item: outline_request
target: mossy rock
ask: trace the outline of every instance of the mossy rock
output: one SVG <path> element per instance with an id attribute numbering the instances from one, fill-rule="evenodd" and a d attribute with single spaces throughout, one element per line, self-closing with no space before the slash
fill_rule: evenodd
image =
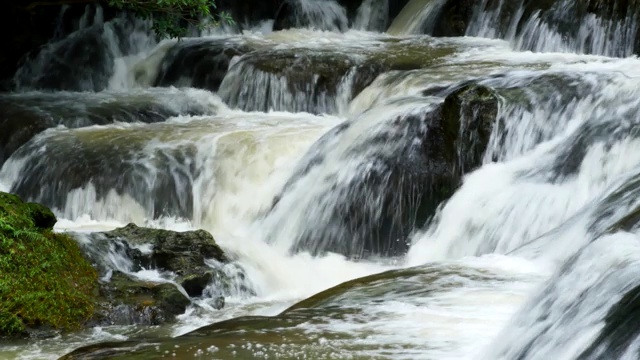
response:
<path id="1" fill-rule="evenodd" d="M 41 329 L 70 330 L 78 329 L 93 316 L 97 283 L 97 272 L 84 257 L 77 242 L 67 235 L 55 233 L 51 230 L 56 221 L 55 217 L 49 209 L 37 204 L 24 203 L 20 198 L 12 194 L 0 193 L 0 336 L 26 336 L 31 331 Z"/>

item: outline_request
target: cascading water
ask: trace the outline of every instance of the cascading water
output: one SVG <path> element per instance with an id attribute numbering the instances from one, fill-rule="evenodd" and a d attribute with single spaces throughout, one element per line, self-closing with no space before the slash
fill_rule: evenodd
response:
<path id="1" fill-rule="evenodd" d="M 625 57 L 634 54 L 638 48 L 638 13 L 640 9 L 635 1 L 580 1 L 486 0 L 469 1 L 462 3 L 444 0 L 414 0 L 409 3 L 388 29 L 390 34 L 427 34 L 439 36 L 457 36 L 462 35 L 503 39 L 509 41 L 515 49 L 524 51 L 528 50 L 536 52 L 565 52 Z"/>
<path id="2" fill-rule="evenodd" d="M 528 359 L 638 359 L 640 346 L 638 319 L 638 247 L 640 223 L 640 62 L 636 57 L 614 58 L 583 53 L 623 56 L 633 53 L 636 21 L 635 1 L 623 12 L 619 1 L 611 1 L 611 11 L 564 0 L 546 2 L 482 0 L 467 9 L 466 38 L 435 38 L 405 34 L 442 31 L 441 18 L 457 8 L 447 1 L 409 1 L 386 34 L 371 32 L 387 21 L 388 1 L 361 1 L 351 19 L 344 1 L 288 1 L 287 26 L 309 27 L 270 32 L 219 33 L 157 44 L 148 33 L 148 24 L 121 17 L 105 21 L 92 6 L 71 35 L 56 39 L 16 74 L 17 92 L 0 95 L 0 189 L 52 207 L 59 219 L 57 231 L 71 231 L 98 266 L 105 283 L 122 274 L 178 287 L 182 294 L 190 295 L 178 280 L 180 274 L 134 263 L 135 257 L 150 253 L 152 245 L 109 241 L 104 232 L 127 224 L 179 231 L 203 229 L 211 233 L 229 258 L 227 263 L 208 258 L 202 268 L 230 279 L 223 286 L 213 280 L 190 297 L 191 304 L 174 324 L 159 326 L 105 326 L 43 340 L 0 341 L 0 358 L 52 359 L 88 344 L 109 343 L 80 349 L 69 358 L 177 358 Z M 73 53 L 89 42 L 97 57 L 77 58 Z M 80 69 L 69 76 L 60 71 L 65 68 Z M 125 310 L 119 316 L 126 320 L 133 316 Z"/>

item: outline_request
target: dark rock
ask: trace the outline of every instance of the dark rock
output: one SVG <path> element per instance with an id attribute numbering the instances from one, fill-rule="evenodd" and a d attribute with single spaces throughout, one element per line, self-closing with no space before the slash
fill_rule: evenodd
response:
<path id="1" fill-rule="evenodd" d="M 271 50 L 267 51 L 258 51 L 245 55 L 234 66 L 225 80 L 219 94 L 230 107 L 237 107 L 246 111 L 267 111 L 271 110 L 282 111 L 320 113 L 331 113 L 336 111 L 336 105 L 334 99 L 339 89 L 342 80 L 356 63 L 345 54 L 331 52 L 288 50 Z M 374 72 L 361 81 L 362 84 L 369 84 L 378 72 Z"/>
<path id="2" fill-rule="evenodd" d="M 33 226 L 41 230 L 51 230 L 57 221 L 56 217 L 51 210 L 43 205 L 36 203 L 29 203 L 23 202 L 19 196 L 12 194 L 0 192 L 0 216 L 4 214 L 13 214 L 16 220 L 26 220 L 18 225 L 24 227 L 29 227 Z M 32 224 L 27 224 L 30 220 Z"/>
<path id="3" fill-rule="evenodd" d="M 342 153 L 331 153 L 331 149 L 337 147 L 345 133 L 358 121 L 372 121 L 369 117 L 345 123 L 319 140 L 300 163 L 300 167 L 286 185 L 268 216 L 285 216 L 282 212 L 300 211 L 309 219 L 314 219 L 309 226 L 304 226 L 297 236 L 293 251 L 309 251 L 314 254 L 337 252 L 350 257 L 403 255 L 409 248 L 408 240 L 411 233 L 424 225 L 434 214 L 437 207 L 451 196 L 459 185 L 464 174 L 480 166 L 497 113 L 498 97 L 491 89 L 470 85 L 452 92 L 441 105 L 426 108 L 425 113 L 400 116 L 373 130 L 367 130 L 367 140 L 355 143 Z M 346 180 L 334 175 L 323 174 L 317 185 L 327 190 L 312 193 L 303 200 L 288 198 L 305 178 L 320 176 L 312 171 L 323 166 L 327 156 L 344 158 L 345 164 L 359 162 L 352 178 Z M 284 203 L 296 208 L 279 208 Z"/>
<path id="4" fill-rule="evenodd" d="M 16 84 L 19 89 L 35 89 L 81 91 L 99 91 L 106 88 L 113 71 L 114 56 L 109 50 L 109 45 L 103 37 L 104 27 L 99 24 L 78 32 L 56 43 L 51 44 L 41 50 L 38 56 L 26 64 L 17 75 Z"/>
<path id="5" fill-rule="evenodd" d="M 154 86 L 166 86 L 193 87 L 207 89 L 211 91 L 217 91 L 228 70 L 232 57 L 241 55 L 250 51 L 248 46 L 231 42 L 225 39 L 194 40 L 182 41 L 173 46 L 164 57 L 157 76 L 154 82 Z"/>
<path id="6" fill-rule="evenodd" d="M 472 84 L 458 89 L 446 97 L 442 109 L 444 131 L 454 137 L 457 132 L 456 147 L 463 150 L 456 160 L 459 171 L 463 174 L 473 170 L 481 164 L 484 152 L 489 142 L 493 127 L 496 122 L 498 109 L 498 98 L 494 91 L 485 87 Z"/>
<path id="7" fill-rule="evenodd" d="M 125 252 L 133 259 L 137 269 L 142 268 L 151 268 L 174 272 L 178 276 L 176 282 L 182 286 L 191 297 L 197 297 L 203 295 L 204 289 L 215 280 L 224 282 L 224 276 L 217 270 L 205 264 L 205 259 L 213 259 L 220 263 L 227 263 L 229 260 L 210 234 L 203 230 L 180 232 L 166 230 L 143 228 L 139 227 L 134 224 L 130 224 L 125 227 L 101 234 L 108 239 L 124 241 L 134 245 L 150 244 L 153 248 L 149 254 L 133 250 L 127 250 L 125 245 Z"/>
<path id="8" fill-rule="evenodd" d="M 192 187 L 196 164 L 192 160 L 197 152 L 196 144 L 191 143 L 172 149 L 158 149 L 153 156 L 153 167 L 144 166 L 137 159 L 144 152 L 144 148 L 157 134 L 166 134 L 167 127 L 163 124 L 153 128 L 134 127 L 124 130 L 116 127 L 57 130 L 45 133 L 19 148 L 12 156 L 13 160 L 25 159 L 18 178 L 12 185 L 11 191 L 33 201 L 42 203 L 52 208 L 67 209 L 67 194 L 72 190 L 85 188 L 89 183 L 95 188 L 97 200 L 102 200 L 112 192 L 129 195 L 144 207 L 149 218 L 158 218 L 164 216 L 173 216 L 181 218 L 191 218 L 193 210 Z M 103 176 L 108 173 L 119 174 L 118 176 Z"/>
<path id="9" fill-rule="evenodd" d="M 105 22 L 103 9 L 98 5 L 87 5 L 83 24 L 70 34 L 54 38 L 41 48 L 36 55 L 27 57 L 13 79 L 15 87 L 19 90 L 35 90 L 100 91 L 107 88 L 114 69 L 114 60 L 118 57 L 141 51 L 131 34 L 135 32 L 150 32 L 148 24 L 138 21 L 131 16 L 124 14 Z"/>
<path id="10" fill-rule="evenodd" d="M 0 21 L 12 30 L 12 36 L 7 37 L 4 50 L 0 55 L 0 90 L 10 90 L 13 86 L 11 80 L 16 71 L 29 55 L 36 55 L 39 50 L 52 39 L 60 39 L 77 30 L 81 16 L 87 11 L 89 19 L 93 17 L 91 13 L 96 11 L 92 5 L 81 4 L 75 5 L 67 5 L 53 4 L 35 0 L 17 0 L 4 4 L 3 11 L 0 12 Z M 107 8 L 103 14 L 105 21 L 115 17 L 115 12 Z"/>
<path id="11" fill-rule="evenodd" d="M 441 10 L 438 20 L 433 30 L 433 35 L 436 36 L 447 37 L 464 36 L 474 11 L 477 0 L 449 0 Z"/>
<path id="12" fill-rule="evenodd" d="M 114 272 L 109 281 L 101 284 L 96 318 L 93 320 L 99 324 L 120 325 L 130 325 L 134 324 L 145 325 L 157 325 L 173 321 L 177 315 L 183 314 L 191 303 L 190 299 L 185 295 L 173 284 L 148 282 L 134 279 L 120 272 Z"/>
<path id="13" fill-rule="evenodd" d="M 216 298 L 214 302 L 214 308 L 219 309 L 217 310 L 224 308 L 225 304 L 225 298 L 221 296 L 220 296 Z"/>
<path id="14" fill-rule="evenodd" d="M 40 93 L 10 94 L 0 95 L 0 127 L 4 131 L 0 131 L 0 166 L 19 148 L 44 130 L 61 125 L 70 128 L 84 127 L 94 125 L 104 125 L 116 122 L 145 122 L 150 123 L 163 121 L 172 116 L 185 115 L 195 115 L 211 113 L 213 110 L 193 100 L 189 100 L 184 93 L 169 90 L 143 94 L 127 95 L 104 93 L 97 94 L 81 93 Z M 177 96 L 181 99 L 171 104 L 166 103 L 168 99 L 177 100 Z"/>
<path id="15" fill-rule="evenodd" d="M 401 41 L 389 40 L 368 48 L 356 47 L 350 48 L 348 44 L 339 49 L 277 49 L 257 50 L 245 55 L 232 67 L 222 83 L 219 94 L 227 105 L 249 111 L 279 111 L 321 113 L 337 113 L 337 95 L 354 97 L 370 84 L 382 73 L 394 70 L 409 70 L 427 67 L 438 63 L 448 56 L 455 52 L 455 47 L 435 44 L 425 40 Z"/>

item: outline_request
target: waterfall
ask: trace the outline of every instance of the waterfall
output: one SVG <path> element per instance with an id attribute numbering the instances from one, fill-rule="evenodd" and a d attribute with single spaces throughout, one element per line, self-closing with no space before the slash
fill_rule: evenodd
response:
<path id="1" fill-rule="evenodd" d="M 450 36 L 459 35 L 452 28 L 463 26 L 462 35 L 503 39 L 510 42 L 515 49 L 524 51 L 528 50 L 538 52 L 565 52 L 625 57 L 632 55 L 636 50 L 636 39 L 638 31 L 638 8 L 635 2 L 615 1 L 600 4 L 595 2 L 579 2 L 568 0 L 545 2 L 536 2 L 528 0 L 509 1 L 503 0 L 479 0 L 470 2 L 471 10 L 464 12 L 455 2 L 443 0 L 415 0 L 408 3 L 387 31 L 392 34 L 432 34 Z M 442 8 L 447 9 L 455 9 L 453 13 Z"/>
<path id="2" fill-rule="evenodd" d="M 71 29 L 63 29 L 16 73 L 14 92 L 0 94 L 0 189 L 51 208 L 59 220 L 55 231 L 70 231 L 98 268 L 104 284 L 125 275 L 178 288 L 191 304 L 175 321 L 152 328 L 109 325 L 55 338 L 0 343 L 0 358 L 53 359 L 82 347 L 73 356 L 92 358 L 101 354 L 137 358 L 213 356 L 220 358 L 528 359 L 582 360 L 608 358 L 637 359 L 640 347 L 637 307 L 640 269 L 640 61 L 636 56 L 637 9 L 635 1 L 410 0 L 395 19 L 390 19 L 390 0 L 287 0 L 273 3 L 275 18 L 252 28 L 223 27 L 182 39 L 156 40 L 149 23 L 121 15 L 110 18 L 97 6 L 89 6 Z M 173 233 L 200 229 L 209 232 L 228 260 L 202 259 L 202 270 L 212 269 L 229 279 L 223 285 L 207 279 L 195 295 L 179 282 L 180 272 L 134 263 L 132 252 L 150 253 L 154 243 L 128 244 L 125 238 L 112 239 L 103 233 L 130 224 Z M 242 2 L 249 17 L 253 1 Z M 215 301 L 224 295 L 224 309 Z"/>
<path id="3" fill-rule="evenodd" d="M 28 60 L 17 72 L 13 80 L 17 89 L 21 91 L 29 90 L 99 91 L 109 88 L 111 77 L 117 72 L 117 68 L 129 55 L 138 54 L 145 50 L 152 48 L 155 44 L 154 36 L 150 35 L 150 22 L 132 19 L 124 15 L 105 22 L 102 13 L 102 8 L 98 6 L 87 5 L 85 13 L 81 19 L 77 30 L 68 36 L 58 40 L 54 39 L 33 58 Z M 89 18 L 92 13 L 94 18 Z"/>
<path id="4" fill-rule="evenodd" d="M 389 34 L 397 35 L 406 34 L 418 34 L 422 33 L 431 34 L 434 29 L 436 20 L 439 15 L 442 8 L 445 4 L 447 0 L 411 0 L 402 10 L 394 20 L 387 30 Z"/>
<path id="5" fill-rule="evenodd" d="M 334 0 L 288 0 L 283 3 L 278 11 L 274 25 L 274 30 L 278 30 L 290 28 L 303 28 L 307 27 L 313 29 L 331 31 L 345 31 L 349 28 L 349 23 L 346 10 Z"/>

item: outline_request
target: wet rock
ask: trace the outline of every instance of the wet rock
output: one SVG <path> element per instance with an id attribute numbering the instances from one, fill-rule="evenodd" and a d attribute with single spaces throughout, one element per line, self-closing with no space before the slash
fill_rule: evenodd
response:
<path id="1" fill-rule="evenodd" d="M 130 224 L 125 227 L 101 234 L 108 239 L 125 241 L 131 245 L 151 245 L 151 250 L 147 252 L 137 251 L 129 251 L 129 255 L 133 259 L 137 269 L 144 268 L 150 268 L 173 272 L 177 275 L 176 282 L 182 286 L 190 297 L 195 297 L 201 296 L 208 284 L 215 280 L 223 280 L 223 274 L 206 264 L 205 260 L 212 259 L 220 263 L 227 263 L 228 259 L 221 248 L 217 245 L 213 237 L 204 230 L 177 232 L 166 230 L 143 228 L 139 227 L 134 224 Z"/>
<path id="2" fill-rule="evenodd" d="M 55 90 L 78 91 L 100 91 L 107 88 L 114 71 L 114 60 L 119 57 L 139 51 L 135 42 L 130 35 L 135 32 L 149 32 L 149 26 L 129 16 L 122 15 L 107 22 L 103 18 L 103 9 L 94 10 L 94 17 L 87 17 L 89 24 L 85 24 L 76 31 L 62 38 L 50 42 L 45 46 L 34 56 L 26 60 L 24 64 L 16 73 L 14 79 L 15 87 L 20 90 Z"/>
<path id="3" fill-rule="evenodd" d="M 469 22 L 470 22 L 474 12 L 475 6 L 479 1 L 475 0 L 449 0 L 444 6 L 441 11 L 437 22 L 433 30 L 433 36 L 450 37 L 463 36 L 466 32 Z"/>
<path id="4" fill-rule="evenodd" d="M 229 68 L 230 63 L 233 57 L 241 55 L 250 51 L 248 46 L 231 42 L 226 39 L 213 39 L 199 40 L 181 41 L 172 47 L 164 57 L 158 74 L 154 82 L 153 86 L 193 87 L 207 89 L 211 91 L 217 91 Z"/>
<path id="5" fill-rule="evenodd" d="M 4 131 L 0 131 L 0 166 L 19 148 L 44 130 L 62 125 L 68 128 L 76 128 L 94 125 L 104 125 L 116 122 L 143 122 L 150 123 L 163 121 L 170 117 L 181 115 L 195 115 L 213 113 L 214 109 L 197 100 L 188 99 L 186 93 L 173 90 L 156 90 L 142 93 L 122 95 L 115 93 L 90 94 L 86 93 L 40 93 L 10 94 L 0 95 L 0 127 Z M 169 103 L 168 99 L 177 100 L 181 100 Z"/>
<path id="6" fill-rule="evenodd" d="M 125 325 L 133 324 L 156 325 L 173 321 L 177 315 L 183 314 L 191 302 L 191 298 L 205 295 L 205 288 L 214 284 L 220 289 L 219 294 L 227 291 L 231 281 L 220 269 L 208 265 L 204 260 L 228 263 L 228 259 L 210 234 L 202 230 L 182 232 L 138 227 L 134 223 L 121 228 L 107 232 L 78 235 L 88 237 L 88 241 L 80 241 L 86 254 L 101 272 L 103 279 L 100 286 L 99 307 L 93 323 Z M 172 271 L 176 276 L 175 283 L 160 283 L 138 279 L 131 274 L 144 269 L 156 269 L 162 272 Z M 215 308 L 224 308 L 224 296 L 217 296 L 213 302 Z M 117 270 L 125 266 L 127 273 Z M 124 259 L 113 263 L 114 258 Z"/>
<path id="7" fill-rule="evenodd" d="M 456 49 L 451 46 L 435 44 L 429 40 L 416 40 L 404 41 L 387 40 L 373 43 L 370 47 L 357 46 L 350 48 L 347 43 L 343 49 L 278 49 L 256 50 L 242 57 L 231 69 L 221 85 L 219 94 L 228 105 L 248 111 L 279 111 L 321 113 L 337 113 L 340 101 L 349 101 L 375 80 L 381 73 L 394 70 L 411 70 L 430 66 L 439 63 L 444 57 L 453 53 Z"/>
<path id="8" fill-rule="evenodd" d="M 471 22 L 480 14 L 492 14 L 490 26 L 494 37 L 506 39 L 514 36 L 523 38 L 521 46 L 526 49 L 540 51 L 542 39 L 536 38 L 537 24 L 543 24 L 548 31 L 555 33 L 566 43 L 566 47 L 582 53 L 605 54 L 611 56 L 628 56 L 640 50 L 640 34 L 638 34 L 638 19 L 640 15 L 640 5 L 636 1 L 620 0 L 581 0 L 577 1 L 561 0 L 526 0 L 521 2 L 494 0 L 485 1 L 475 0 L 448 0 L 436 17 L 434 26 L 424 24 L 424 33 L 429 33 L 435 36 L 453 36 L 476 35 L 479 29 L 487 26 Z"/>
<path id="9" fill-rule="evenodd" d="M 183 314 L 191 303 L 189 297 L 182 293 L 175 285 L 167 283 L 157 283 L 138 280 L 120 272 L 115 272 L 108 281 L 101 284 L 99 289 L 100 293 L 96 315 L 94 321 L 99 324 L 118 325 L 130 325 L 134 324 L 145 325 L 158 325 L 175 320 L 175 316 Z"/>
<path id="10" fill-rule="evenodd" d="M 498 97 L 494 91 L 486 87 L 471 84 L 456 90 L 445 98 L 442 108 L 443 126 L 449 135 L 458 134 L 455 143 L 455 147 L 462 150 L 456 159 L 458 171 L 462 174 L 473 170 L 482 163 L 484 152 L 489 142 L 493 127 L 496 122 L 498 109 Z"/>
<path id="11" fill-rule="evenodd" d="M 333 251 L 354 258 L 373 256 L 397 256 L 405 254 L 409 247 L 410 234 L 423 226 L 435 213 L 438 206 L 452 195 L 459 185 L 464 174 L 480 166 L 497 115 L 498 97 L 491 89 L 469 84 L 448 95 L 443 104 L 426 107 L 422 113 L 412 113 L 385 120 L 372 128 L 364 128 L 359 121 L 376 122 L 368 117 L 345 123 L 330 132 L 314 144 L 291 179 L 287 183 L 267 217 L 285 218 L 289 221 L 299 221 L 293 251 L 308 251 L 315 255 Z M 339 176 L 324 168 L 326 162 L 342 162 L 340 169 L 349 168 L 350 177 Z M 337 152 L 332 149 L 346 147 L 340 143 L 343 137 L 352 144 Z M 366 134 L 354 142 L 354 131 Z M 304 196 L 299 192 L 304 185 L 318 190 L 306 189 Z M 299 219 L 291 219 L 291 213 L 301 213 Z M 274 239 L 280 231 L 275 228 Z"/>
<path id="12" fill-rule="evenodd" d="M 198 151 L 195 142 L 185 142 L 176 147 L 152 149 L 149 154 L 145 147 L 156 139 L 165 139 L 168 143 L 185 133 L 176 134 L 176 125 L 159 124 L 153 127 L 134 125 L 130 127 L 98 127 L 79 129 L 57 129 L 46 132 L 19 148 L 10 160 L 19 170 L 20 174 L 12 185 L 11 191 L 33 201 L 42 203 L 50 207 L 75 212 L 68 207 L 69 193 L 75 190 L 85 193 L 99 201 L 123 195 L 130 196 L 140 205 L 149 219 L 171 216 L 182 218 L 191 218 L 193 214 L 193 180 L 197 171 L 197 165 L 193 160 Z M 190 125 L 181 127 L 192 134 L 186 134 L 185 139 L 204 134 L 188 129 Z M 120 174 L 117 176 L 104 176 L 104 174 Z M 114 151 L 121 155 L 113 157 Z M 148 162 L 139 160 L 148 157 Z M 81 215 L 72 213 L 72 217 Z"/>
<path id="13" fill-rule="evenodd" d="M 356 63 L 345 54 L 320 51 L 299 51 L 286 50 L 282 51 L 267 51 L 255 52 L 244 56 L 233 68 L 225 79 L 219 94 L 230 107 L 237 107 L 246 111 L 267 111 L 271 110 L 282 111 L 320 113 L 331 113 L 336 111 L 335 98 L 340 89 L 343 80 L 350 70 Z M 370 74 L 367 79 L 363 79 L 362 83 L 370 83 L 375 78 L 375 74 Z"/>

